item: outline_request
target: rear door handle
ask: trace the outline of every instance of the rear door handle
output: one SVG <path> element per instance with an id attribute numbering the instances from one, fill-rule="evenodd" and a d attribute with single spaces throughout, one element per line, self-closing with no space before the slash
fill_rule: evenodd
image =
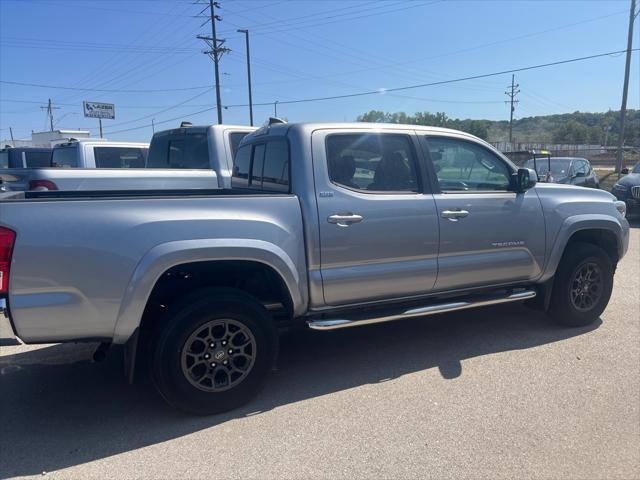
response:
<path id="1" fill-rule="evenodd" d="M 341 227 L 347 227 L 354 223 L 362 222 L 363 217 L 359 215 L 355 214 L 348 212 L 350 213 L 344 213 L 334 214 L 328 217 L 327 220 L 330 223 L 336 224 Z"/>
<path id="2" fill-rule="evenodd" d="M 441 217 L 444 218 L 448 219 L 451 221 L 457 221 L 458 219 L 467 217 L 469 214 L 469 212 L 465 210 L 455 209 L 457 210 L 445 210 L 441 212 Z"/>

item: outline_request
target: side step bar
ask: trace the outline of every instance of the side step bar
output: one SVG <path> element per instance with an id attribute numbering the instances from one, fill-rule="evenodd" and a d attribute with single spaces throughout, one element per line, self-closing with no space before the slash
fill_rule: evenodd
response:
<path id="1" fill-rule="evenodd" d="M 355 319 L 341 318 L 310 320 L 307 323 L 310 329 L 325 331 L 367 325 L 380 323 L 415 317 L 418 317 L 486 306 L 525 300 L 533 298 L 536 296 L 535 290 L 523 290 L 502 296 L 482 297 L 472 300 L 465 300 L 434 304 L 422 307 L 418 307 L 399 312 L 376 317 Z"/>

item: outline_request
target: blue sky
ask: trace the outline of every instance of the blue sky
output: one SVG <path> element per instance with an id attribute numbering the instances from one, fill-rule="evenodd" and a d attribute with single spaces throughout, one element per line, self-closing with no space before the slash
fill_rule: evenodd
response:
<path id="1" fill-rule="evenodd" d="M 629 0 L 583 1 L 456 1 L 220 0 L 218 32 L 232 51 L 221 60 L 222 99 L 224 123 L 248 124 L 248 107 L 232 107 L 247 103 L 244 36 L 236 32 L 237 27 L 250 28 L 254 102 L 271 104 L 254 108 L 255 123 L 262 123 L 274 110 L 272 102 L 311 98 L 380 90 L 376 95 L 277 106 L 278 114 L 292 121 L 350 121 L 367 110 L 446 112 L 450 117 L 508 119 L 505 90 L 511 79 L 511 74 L 385 94 L 384 89 L 457 78 L 626 49 Z M 201 52 L 205 46 L 195 35 L 210 34 L 210 25 L 193 16 L 205 7 L 186 0 L 125 1 L 121 0 L 0 0 L 0 81 L 83 89 L 87 92 L 0 83 L 0 138 L 8 138 L 10 126 L 17 138 L 28 138 L 31 130 L 44 130 L 47 116 L 39 107 L 52 98 L 56 128 L 89 128 L 97 136 L 97 120 L 82 118 L 82 99 L 116 104 L 116 120 L 104 120 L 105 136 L 111 139 L 149 141 L 152 117 L 158 130 L 177 126 L 182 118 L 200 124 L 216 122 L 215 110 L 192 114 L 214 106 L 213 62 Z M 521 85 L 515 118 L 573 111 L 603 111 L 620 108 L 624 54 L 518 73 L 515 81 Z M 640 108 L 639 53 L 633 56 L 628 108 Z M 640 47 L 640 30 L 637 19 L 633 47 Z"/>

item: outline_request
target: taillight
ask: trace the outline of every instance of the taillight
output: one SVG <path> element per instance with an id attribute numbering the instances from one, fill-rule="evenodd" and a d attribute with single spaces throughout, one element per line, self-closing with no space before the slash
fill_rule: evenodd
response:
<path id="1" fill-rule="evenodd" d="M 9 229 L 0 226 L 0 294 L 6 293 L 8 292 L 9 270 L 12 252 L 16 236 L 15 232 Z"/>
<path id="2" fill-rule="evenodd" d="M 29 182 L 29 186 L 28 190 L 58 190 L 57 185 L 53 182 L 49 180 L 32 180 Z"/>

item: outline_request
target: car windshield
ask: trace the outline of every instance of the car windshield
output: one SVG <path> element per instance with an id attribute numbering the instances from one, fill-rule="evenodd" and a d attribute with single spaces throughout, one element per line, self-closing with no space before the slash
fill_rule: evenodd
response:
<path id="1" fill-rule="evenodd" d="M 572 160 L 566 159 L 561 159 L 551 158 L 551 174 L 555 177 L 561 178 L 568 176 L 568 171 Z M 537 169 L 537 174 L 540 176 L 547 174 L 549 169 L 549 160 L 546 158 L 536 158 L 535 162 Z M 534 160 L 531 159 L 526 162 L 524 167 L 534 169 Z"/>

